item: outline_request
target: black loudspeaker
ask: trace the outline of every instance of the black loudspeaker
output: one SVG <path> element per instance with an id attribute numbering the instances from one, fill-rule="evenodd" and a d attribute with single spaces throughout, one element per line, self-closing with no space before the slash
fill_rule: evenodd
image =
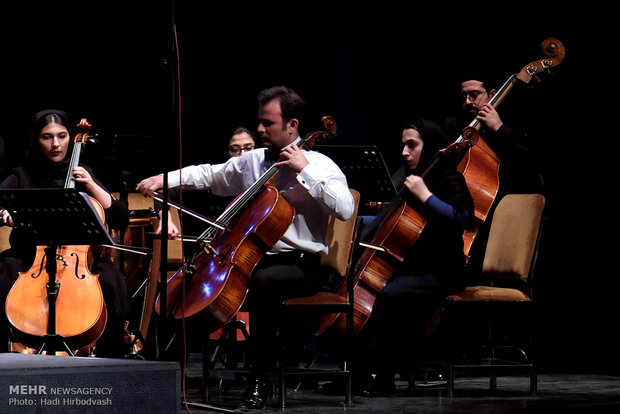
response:
<path id="1" fill-rule="evenodd" d="M 36 355 L 6 353 L 0 355 L 0 413 L 108 413 L 113 412 L 148 413 L 178 413 L 181 408 L 181 372 L 179 364 L 175 362 L 135 360 L 131 359 L 114 359 Z"/>

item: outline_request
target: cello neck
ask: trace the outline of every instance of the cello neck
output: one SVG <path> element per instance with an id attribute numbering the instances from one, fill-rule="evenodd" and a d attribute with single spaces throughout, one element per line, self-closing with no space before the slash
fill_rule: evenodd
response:
<path id="1" fill-rule="evenodd" d="M 258 180 L 236 198 L 217 219 L 217 222 L 227 226 L 230 222 L 265 186 L 275 175 L 279 171 L 279 167 L 274 164 L 261 175 Z M 320 142 L 335 135 L 337 127 L 335 120 L 330 116 L 325 116 L 321 119 L 327 131 L 317 131 L 309 134 L 304 137 L 298 136 L 289 146 L 295 145 L 300 148 L 305 147 L 312 148 L 318 140 Z M 202 240 L 208 239 L 215 235 L 215 226 L 211 226 L 198 238 Z"/>
<path id="2" fill-rule="evenodd" d="M 279 167 L 274 164 L 261 175 L 256 182 L 233 201 L 229 207 L 235 208 L 233 213 L 232 211 L 229 217 L 228 214 L 231 209 L 227 208 L 226 210 L 218 220 L 220 222 L 228 224 L 230 219 L 239 209 L 237 206 L 242 207 L 246 205 L 248 201 L 254 197 L 257 193 L 261 191 L 265 184 L 274 177 L 279 170 Z M 299 137 L 291 144 L 300 147 L 306 142 L 303 138 Z"/>
<path id="3" fill-rule="evenodd" d="M 225 225 L 231 224 L 230 222 L 247 204 L 257 194 L 262 190 L 267 182 L 272 179 L 279 170 L 279 167 L 274 164 L 269 167 L 251 186 L 233 200 L 233 201 L 217 219 L 216 222 Z M 215 226 L 211 226 L 202 233 L 199 239 L 208 239 L 212 237 L 216 231 Z M 299 136 L 291 145 L 301 146 L 305 141 Z"/>
<path id="4" fill-rule="evenodd" d="M 64 188 L 75 188 L 75 180 L 72 173 L 73 170 L 79 163 L 81 153 L 81 149 L 82 143 L 80 142 L 75 142 L 73 148 L 69 166 L 65 182 Z"/>
<path id="5" fill-rule="evenodd" d="M 83 142 L 84 144 L 89 137 L 89 133 L 91 126 L 86 119 L 87 118 L 82 118 L 77 126 L 81 131 L 75 136 L 73 148 L 64 188 L 75 188 L 75 180 L 72 173 L 73 170 L 79 163 Z"/>

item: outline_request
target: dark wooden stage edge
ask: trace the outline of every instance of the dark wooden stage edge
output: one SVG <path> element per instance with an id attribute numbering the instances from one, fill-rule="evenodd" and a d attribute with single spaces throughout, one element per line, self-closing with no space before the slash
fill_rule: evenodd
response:
<path id="1" fill-rule="evenodd" d="M 30 355 L 8 353 L 0 355 L 0 413 L 99 413 L 120 412 L 143 413 L 175 413 L 180 411 L 181 403 L 181 371 L 178 363 L 127 359 L 111 359 L 80 357 Z"/>

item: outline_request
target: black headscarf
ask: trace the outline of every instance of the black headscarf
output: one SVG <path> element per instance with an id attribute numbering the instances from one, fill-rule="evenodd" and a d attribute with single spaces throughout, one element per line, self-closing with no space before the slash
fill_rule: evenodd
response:
<path id="1" fill-rule="evenodd" d="M 19 177 L 24 188 L 34 188 L 63 187 L 67 176 L 73 147 L 73 139 L 71 139 L 65 158 L 59 162 L 51 162 L 41 151 L 38 139 L 40 133 L 43 128 L 52 122 L 64 126 L 68 131 L 71 138 L 75 136 L 76 127 L 70 115 L 65 111 L 53 109 L 48 109 L 39 112 L 34 115 L 31 122 L 29 132 L 29 145 L 25 157 L 24 168 L 19 168 L 15 170 Z"/>
<path id="2" fill-rule="evenodd" d="M 442 149 L 446 148 L 450 143 L 448 136 L 438 125 L 431 121 L 426 119 L 416 119 L 405 124 L 403 129 L 415 129 L 419 134 L 424 144 L 420 155 L 420 159 L 414 171 L 409 171 L 405 163 L 393 176 L 394 185 L 398 188 L 403 184 L 406 177 L 411 174 L 420 175 L 426 171 L 431 163 Z M 448 162 L 441 165 L 437 165 L 432 168 L 425 177 L 425 182 L 431 181 L 434 176 L 440 171 L 450 166 Z"/>
<path id="3" fill-rule="evenodd" d="M 407 176 L 412 174 L 419 175 L 426 171 L 441 149 L 445 148 L 449 143 L 448 137 L 438 125 L 431 121 L 426 119 L 416 119 L 405 124 L 402 129 L 414 129 L 419 132 L 420 136 L 424 143 L 418 164 L 414 171 L 410 171 L 404 163 L 400 169 L 396 171 L 392 177 L 395 186 L 400 189 L 399 193 L 396 197 L 390 204 L 396 204 L 402 197 L 412 205 L 419 206 L 419 202 L 410 192 L 402 187 Z M 433 191 L 446 174 L 454 172 L 454 165 L 448 162 L 441 162 L 433 167 L 423 179 L 431 191 Z M 365 227 L 362 233 L 362 240 L 370 240 L 374 235 L 385 218 L 389 213 L 389 209 L 383 209 L 374 220 Z"/>
<path id="4" fill-rule="evenodd" d="M 437 154 L 450 144 L 448 137 L 438 125 L 426 119 L 417 119 L 405 125 L 403 129 L 413 128 L 418 131 L 424 143 L 418 165 L 414 171 L 409 171 L 405 166 L 398 171 L 402 174 L 399 184 L 402 188 L 399 194 L 413 209 L 417 211 L 427 220 L 422 233 L 402 264 L 395 270 L 395 274 L 424 274 L 428 272 L 445 275 L 443 283 L 451 289 L 459 282 L 458 275 L 464 264 L 462 230 L 452 222 L 443 219 L 422 203 L 403 186 L 406 176 L 412 174 L 420 176 L 425 172 L 424 181 L 430 191 L 438 198 L 458 210 L 469 210 L 473 216 L 473 202 L 464 178 L 457 170 L 453 160 Z M 363 229 L 362 240 L 371 241 L 390 212 L 390 207 L 380 212 L 375 219 Z M 440 160 L 429 169 L 429 165 L 434 161 L 436 156 Z M 392 203 L 399 205 L 398 196 Z"/>
<path id="5" fill-rule="evenodd" d="M 410 172 L 419 176 L 428 168 L 432 160 L 433 160 L 440 150 L 448 146 L 449 142 L 449 138 L 439 126 L 433 122 L 425 119 L 417 119 L 405 125 L 403 129 L 414 129 L 418 131 L 424 144 L 418 165 L 414 171 Z"/>

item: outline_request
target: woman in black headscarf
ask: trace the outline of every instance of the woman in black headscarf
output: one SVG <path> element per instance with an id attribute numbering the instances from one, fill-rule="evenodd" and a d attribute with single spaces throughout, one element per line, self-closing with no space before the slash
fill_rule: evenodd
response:
<path id="1" fill-rule="evenodd" d="M 450 142 L 439 127 L 431 121 L 419 119 L 404 126 L 402 134 L 402 156 L 405 164 L 394 176 L 402 190 L 399 194 L 427 221 L 421 234 L 402 263 L 397 266 L 393 275 L 382 291 L 377 294 L 371 317 L 360 334 L 360 342 L 365 344 L 361 351 L 367 355 L 358 359 L 370 362 L 360 374 L 376 373 L 376 380 L 364 391 L 369 394 L 389 394 L 395 390 L 394 373 L 396 362 L 402 363 L 406 358 L 415 354 L 415 346 L 420 343 L 427 326 L 440 301 L 448 294 L 461 288 L 465 262 L 462 234 L 474 213 L 472 199 L 463 176 L 449 159 L 442 160 L 429 169 L 428 167 L 440 149 L 445 148 Z M 381 226 L 383 216 L 390 211 L 386 209 L 365 231 L 363 236 L 368 242 Z M 424 179 L 420 176 L 425 171 Z"/>
<path id="2" fill-rule="evenodd" d="M 55 188 L 64 188 L 68 173 L 75 134 L 75 125 L 67 112 L 51 109 L 36 113 L 30 125 L 29 145 L 23 165 L 14 168 L 11 173 L 0 185 L 0 189 Z M 98 249 L 92 249 L 94 257 L 90 273 L 98 274 L 107 311 L 108 317 L 104 332 L 97 342 L 97 356 L 121 357 L 124 353 L 124 322 L 128 312 L 127 293 L 123 275 L 108 259 L 99 254 Z M 19 275 L 31 267 L 36 253 L 36 247 L 29 232 L 22 228 L 13 228 L 9 239 L 11 247 L 0 254 L 0 328 L 0 344 L 6 344 L 9 325 L 4 311 L 7 294 Z M 71 173 L 74 177 L 77 189 L 88 194 L 99 202 L 104 210 L 106 223 L 110 228 L 122 230 L 127 227 L 129 220 L 129 212 L 127 206 L 118 200 L 114 199 L 101 183 L 95 179 L 90 168 L 82 165 L 75 167 Z M 13 225 L 12 219 L 8 211 L 0 207 L 0 225 Z M 0 352 L 8 350 L 1 345 Z"/>

